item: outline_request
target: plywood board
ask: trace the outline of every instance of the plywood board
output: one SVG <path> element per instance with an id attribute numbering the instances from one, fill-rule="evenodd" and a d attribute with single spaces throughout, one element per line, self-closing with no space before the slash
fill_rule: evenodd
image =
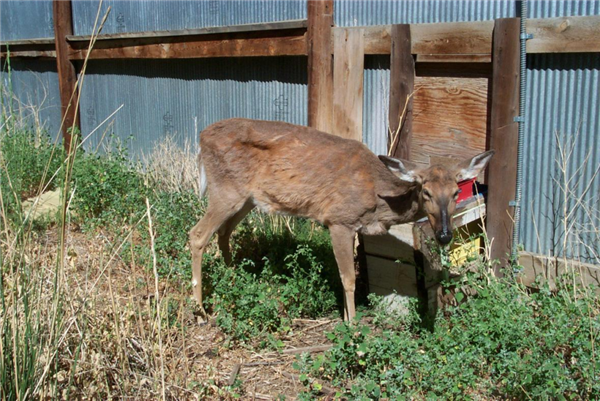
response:
<path id="1" fill-rule="evenodd" d="M 386 290 L 389 295 L 395 291 L 400 295 L 418 297 L 416 270 L 415 266 L 411 265 L 398 263 L 385 259 L 367 255 L 367 263 L 369 267 L 369 287 L 377 290 L 378 295 L 385 295 Z"/>
<path id="2" fill-rule="evenodd" d="M 415 90 L 413 110 L 413 128 L 411 154 L 411 160 L 424 166 L 433 163 L 440 163 L 445 164 L 469 157 L 486 150 L 486 138 L 488 111 L 488 78 L 423 77 L 417 77 L 415 83 Z"/>
<path id="3" fill-rule="evenodd" d="M 600 14 L 595 16 L 573 17 L 566 17 L 543 19 L 535 19 L 527 21 L 527 33 L 532 34 L 533 38 L 527 41 L 527 53 L 553 53 L 576 52 L 600 52 Z"/>
<path id="4" fill-rule="evenodd" d="M 362 141 L 363 113 L 364 50 L 363 43 L 363 31 L 359 30 L 336 30 L 334 36 L 334 50 L 335 54 L 333 83 L 334 81 L 333 118 L 334 122 L 332 130 L 333 134 L 346 138 Z"/>

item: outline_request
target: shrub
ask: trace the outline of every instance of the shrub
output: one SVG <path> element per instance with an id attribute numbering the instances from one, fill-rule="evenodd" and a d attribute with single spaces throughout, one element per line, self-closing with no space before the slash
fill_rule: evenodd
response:
<path id="1" fill-rule="evenodd" d="M 188 234 L 190 230 L 198 221 L 203 212 L 203 205 L 196 194 L 188 191 L 171 193 L 162 191 L 157 193 L 152 193 L 150 199 L 155 238 L 155 247 L 158 271 L 161 276 L 177 275 L 191 277 L 191 256 L 188 244 Z M 136 249 L 136 254 L 140 257 L 143 265 L 151 266 L 150 239 L 147 227 L 138 227 L 139 236 L 142 240 L 140 244 Z"/>
<path id="2" fill-rule="evenodd" d="M 303 316 L 314 317 L 322 316 L 330 312 L 336 304 L 334 294 L 328 287 L 327 281 L 322 278 L 323 267 L 316 259 L 309 247 L 299 247 L 296 252 L 286 258 L 289 275 L 274 274 L 269 261 L 265 260 L 265 268 L 258 274 L 251 272 L 255 267 L 253 262 L 246 259 L 235 268 L 227 267 L 219 260 L 207 258 L 209 281 L 214 285 L 212 297 L 209 301 L 217 315 L 217 324 L 235 339 L 241 341 L 261 339 L 261 345 L 265 345 L 266 334 L 289 331 L 292 319 Z"/>
<path id="3" fill-rule="evenodd" d="M 134 169 L 128 162 L 124 153 L 116 150 L 106 155 L 88 154 L 80 154 L 74 164 L 73 171 L 73 177 L 75 193 L 71 207 L 77 219 L 87 226 L 91 227 L 97 224 L 123 223 L 131 221 L 131 216 L 139 216 L 146 211 L 145 197 L 148 193 L 143 176 Z"/>
<path id="4" fill-rule="evenodd" d="M 36 195 L 42 189 L 54 190 L 60 180 L 61 167 L 64 159 L 64 152 L 60 146 L 55 146 L 47 135 L 37 136 L 32 129 L 15 129 L 9 128 L 0 133 L 0 189 L 5 209 L 10 213 L 8 217 L 14 220 L 14 213 L 20 213 L 21 201 Z M 59 177 L 54 177 L 56 172 Z"/>
<path id="5" fill-rule="evenodd" d="M 480 275 L 469 278 L 468 284 L 478 289 L 478 295 L 467 299 L 457 306 L 449 308 L 437 317 L 433 332 L 408 325 L 398 331 L 384 330 L 373 335 L 365 325 L 340 325 L 328 336 L 336 345 L 322 357 L 307 358 L 297 366 L 305 373 L 325 378 L 340 386 L 350 379 L 350 388 L 344 396 L 355 399 L 376 399 L 382 397 L 402 399 L 465 399 L 494 397 L 524 399 L 597 399 L 600 395 L 600 383 L 597 379 L 600 365 L 594 346 L 600 339 L 600 304 L 598 299 L 574 290 L 564 283 L 555 294 L 547 290 L 529 294 L 523 287 L 510 281 L 484 278 Z"/>

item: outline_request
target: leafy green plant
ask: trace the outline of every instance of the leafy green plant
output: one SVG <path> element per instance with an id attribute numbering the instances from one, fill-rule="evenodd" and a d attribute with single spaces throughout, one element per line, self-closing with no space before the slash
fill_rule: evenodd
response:
<path id="1" fill-rule="evenodd" d="M 597 379 L 600 369 L 600 361 L 594 346 L 600 339 L 600 301 L 588 293 L 576 289 L 563 280 L 556 292 L 545 290 L 532 293 L 513 281 L 496 279 L 481 273 L 471 273 L 464 283 L 477 290 L 477 295 L 465 298 L 459 305 L 448 308 L 437 317 L 433 331 L 425 330 L 416 325 L 407 325 L 395 331 L 385 329 L 374 334 L 363 324 L 340 325 L 328 336 L 335 346 L 321 358 L 310 358 L 297 365 L 304 373 L 329 380 L 336 386 L 349 385 L 344 396 L 354 399 L 374 399 L 385 397 L 400 399 L 466 399 L 494 397 L 524 399 L 597 399 L 600 395 L 600 383 Z"/>
<path id="2" fill-rule="evenodd" d="M 254 273 L 255 263 L 246 259 L 234 268 L 225 266 L 223 262 L 210 257 L 207 258 L 209 281 L 213 286 L 210 303 L 217 316 L 217 324 L 235 339 L 241 341 L 247 341 L 251 339 L 261 339 L 261 345 L 267 345 L 268 333 L 285 332 L 290 329 L 292 319 L 302 316 L 315 317 L 322 316 L 330 312 L 336 304 L 334 293 L 328 287 L 328 283 L 322 279 L 321 274 L 323 268 L 308 247 L 300 247 L 286 258 L 288 275 L 274 274 L 269 261 L 265 260 L 265 268 L 259 273 Z"/>
<path id="3" fill-rule="evenodd" d="M 188 191 L 180 192 L 161 192 L 150 194 L 151 211 L 154 225 L 155 237 L 155 248 L 157 259 L 158 272 L 162 276 L 178 275 L 187 277 L 191 276 L 191 256 L 188 244 L 188 234 L 190 230 L 199 220 L 204 208 L 200 200 L 196 194 Z M 138 229 L 141 240 L 140 245 L 136 246 L 135 252 L 142 264 L 149 266 L 151 258 L 149 246 L 149 234 L 147 230 Z"/>
<path id="4" fill-rule="evenodd" d="M 74 163 L 73 176 L 75 191 L 72 206 L 76 216 L 85 226 L 91 227 L 98 224 L 122 223 L 130 221 L 132 215 L 137 216 L 142 215 L 145 210 L 145 197 L 148 192 L 142 175 L 135 170 L 127 161 L 126 154 L 121 151 L 117 150 L 104 155 L 92 154 L 81 154 Z"/>

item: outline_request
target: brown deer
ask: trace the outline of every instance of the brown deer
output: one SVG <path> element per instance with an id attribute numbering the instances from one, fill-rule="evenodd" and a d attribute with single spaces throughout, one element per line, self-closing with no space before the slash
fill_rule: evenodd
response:
<path id="1" fill-rule="evenodd" d="M 255 207 L 265 212 L 301 216 L 313 219 L 328 227 L 345 294 L 345 320 L 352 320 L 355 315 L 354 293 L 355 289 L 354 240 L 356 232 L 371 235 L 385 234 L 391 225 L 415 221 L 427 215 L 438 242 L 444 246 L 452 240 L 452 216 L 455 210 L 459 181 L 476 177 L 488 163 L 494 152 L 488 151 L 449 168 L 439 165 L 418 170 L 407 162 L 384 156 L 376 156 L 362 143 L 321 132 L 315 129 L 286 123 L 243 119 L 230 119 L 218 122 L 206 128 L 200 135 L 201 152 L 198 156 L 203 194 L 208 188 L 209 202 L 205 215 L 190 232 L 194 294 L 202 312 L 202 279 L 201 268 L 203 253 L 213 234 L 218 232 L 218 244 L 227 264 L 232 262 L 229 244 L 230 235 L 238 223 Z"/>

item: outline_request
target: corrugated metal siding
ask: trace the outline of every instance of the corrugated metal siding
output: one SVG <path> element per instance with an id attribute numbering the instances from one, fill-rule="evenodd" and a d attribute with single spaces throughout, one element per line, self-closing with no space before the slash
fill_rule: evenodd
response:
<path id="1" fill-rule="evenodd" d="M 403 0 L 399 1 L 379 0 L 334 0 L 334 17 L 336 26 L 351 26 L 378 25 L 398 23 L 427 23 L 486 20 L 505 17 L 516 17 L 516 2 L 504 0 L 493 1 L 487 0 Z"/>
<path id="2" fill-rule="evenodd" d="M 52 0 L 45 0 L 41 1 L 0 1 L 0 40 L 10 40 L 54 37 L 54 30 L 52 14 Z"/>
<path id="3" fill-rule="evenodd" d="M 184 1 L 165 0 L 139 1 L 108 0 L 103 2 L 101 18 L 110 5 L 111 11 L 103 29 L 103 33 L 110 33 L 188 29 L 217 26 L 222 26 L 279 21 L 306 18 L 306 0 L 218 0 Z M 83 35 L 91 34 L 98 9 L 98 1 L 76 0 L 73 2 L 74 34 Z"/>
<path id="4" fill-rule="evenodd" d="M 525 250 L 550 255 L 564 255 L 600 265 L 600 177 L 592 179 L 593 173 L 600 164 L 600 54 L 591 54 L 557 54 L 529 55 L 527 61 L 527 86 L 525 140 L 522 207 L 520 227 L 520 237 Z M 568 16 L 600 15 L 600 1 L 529 1 L 529 18 L 545 18 Z M 562 224 L 564 213 L 560 187 L 555 180 L 563 176 L 558 167 L 560 159 L 558 143 L 574 150 L 568 164 L 567 175 L 577 177 L 569 183 L 573 192 L 565 208 L 575 213 L 566 220 L 571 225 L 566 236 Z M 589 158 L 583 167 L 583 161 L 589 152 Z M 581 204 L 574 200 L 581 199 Z"/>
<path id="5" fill-rule="evenodd" d="M 365 58 L 364 87 L 370 90 L 364 90 L 363 109 L 363 142 L 375 153 L 381 155 L 386 155 L 388 146 L 387 142 L 389 101 L 390 73 L 390 60 L 389 56 L 369 56 Z"/>
<path id="6" fill-rule="evenodd" d="M 564 249 L 568 256 L 599 264 L 600 246 L 600 176 L 592 178 L 600 163 L 600 54 L 580 54 L 558 55 L 528 55 L 527 88 L 527 118 L 523 175 L 522 219 L 520 224 L 521 238 L 526 250 L 540 253 L 561 255 Z M 563 195 L 564 177 L 571 180 L 568 186 L 572 193 L 565 205 Z M 574 224 L 568 231 L 567 237 L 563 227 L 565 211 L 574 214 L 566 219 L 569 225 Z M 566 166 L 566 177 L 561 170 L 560 165 Z M 581 199 L 582 203 L 578 203 L 575 199 Z M 566 248 L 563 241 L 566 237 Z"/>
<path id="7" fill-rule="evenodd" d="M 196 129 L 201 130 L 210 124 L 224 118 L 241 117 L 271 120 L 280 120 L 307 125 L 307 104 L 306 57 L 277 57 L 273 58 L 235 58 L 188 60 L 158 60 L 90 61 L 84 84 L 81 103 L 82 133 L 88 133 L 123 104 L 123 108 L 115 117 L 109 132 L 127 142 L 133 154 L 150 149 L 155 141 L 168 134 L 173 135 L 182 143 L 187 138 L 197 141 Z M 87 148 L 96 148 L 103 135 L 104 129 L 100 129 L 87 143 Z"/>
<path id="8" fill-rule="evenodd" d="M 6 106 L 6 101 L 11 98 L 13 110 L 18 113 L 24 121 L 34 126 L 42 125 L 42 127 L 52 138 L 56 138 L 59 131 L 61 121 L 60 98 L 58 87 L 58 77 L 56 69 L 56 63 L 52 61 L 30 60 L 21 60 L 13 59 L 11 63 L 10 77 L 5 65 L 0 73 L 1 87 Z"/>

